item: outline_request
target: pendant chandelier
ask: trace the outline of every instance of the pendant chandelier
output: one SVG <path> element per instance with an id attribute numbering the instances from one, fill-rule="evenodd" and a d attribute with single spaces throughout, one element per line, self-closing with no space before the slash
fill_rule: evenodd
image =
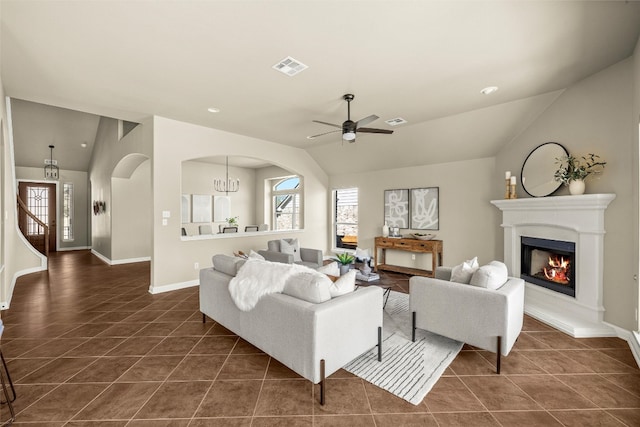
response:
<path id="1" fill-rule="evenodd" d="M 53 151 L 54 145 L 49 145 L 50 151 L 50 159 L 45 161 L 44 173 L 45 179 L 58 180 L 59 178 L 59 167 L 57 166 L 57 162 L 53 160 Z"/>
<path id="2" fill-rule="evenodd" d="M 229 175 L 228 156 L 226 156 L 225 169 L 225 179 L 214 179 L 214 190 L 218 192 L 224 192 L 227 194 L 230 192 L 235 192 L 239 191 L 240 179 L 230 179 Z"/>

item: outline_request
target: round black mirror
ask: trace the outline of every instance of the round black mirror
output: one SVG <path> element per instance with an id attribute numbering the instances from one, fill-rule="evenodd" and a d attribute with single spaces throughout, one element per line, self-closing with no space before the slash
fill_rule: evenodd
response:
<path id="1" fill-rule="evenodd" d="M 556 159 L 569 155 L 564 146 L 555 142 L 548 142 L 540 145 L 531 151 L 524 162 L 521 173 L 521 181 L 523 188 L 528 195 L 535 197 L 544 197 L 552 194 L 563 184 L 554 179 L 554 174 L 557 168 Z"/>

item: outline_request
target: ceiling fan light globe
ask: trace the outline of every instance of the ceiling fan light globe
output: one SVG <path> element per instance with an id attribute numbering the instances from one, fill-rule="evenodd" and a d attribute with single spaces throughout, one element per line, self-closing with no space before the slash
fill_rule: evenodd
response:
<path id="1" fill-rule="evenodd" d="M 351 141 L 355 140 L 356 136 L 355 132 L 347 132 L 343 133 L 343 140 L 347 141 Z"/>

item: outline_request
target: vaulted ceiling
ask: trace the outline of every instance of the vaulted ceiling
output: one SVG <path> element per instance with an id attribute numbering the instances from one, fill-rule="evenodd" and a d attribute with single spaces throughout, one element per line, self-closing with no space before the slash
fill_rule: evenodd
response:
<path id="1" fill-rule="evenodd" d="M 0 4 L 1 73 L 7 97 L 136 122 L 153 114 L 307 149 L 329 174 L 344 173 L 493 156 L 556 98 L 562 89 L 631 55 L 640 35 L 640 2 L 636 1 L 302 1 L 72 1 L 38 2 L 3 0 Z M 340 132 L 309 140 L 306 136 L 334 130 L 312 119 L 339 124 L 346 119 L 345 93 L 356 94 L 350 108 L 354 121 L 374 113 L 381 118 L 366 126 L 394 130 L 394 135 L 359 134 L 355 143 L 341 143 Z M 271 67 L 289 55 L 309 67 L 291 78 Z M 43 133 L 50 141 L 37 141 L 47 153 L 51 139 L 60 145 L 73 138 L 50 127 Z M 391 128 L 385 120 L 402 117 L 407 123 Z M 481 95 L 481 88 L 498 85 L 499 90 L 491 95 Z M 28 117 L 14 120 L 14 126 L 34 126 Z M 16 144 L 34 144 L 36 138 L 19 138 L 16 128 Z M 219 108 L 219 113 L 207 112 L 208 107 Z"/>

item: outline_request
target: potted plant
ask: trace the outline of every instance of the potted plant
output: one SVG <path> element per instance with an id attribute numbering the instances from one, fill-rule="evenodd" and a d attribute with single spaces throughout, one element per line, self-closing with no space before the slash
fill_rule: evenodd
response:
<path id="1" fill-rule="evenodd" d="M 559 164 L 559 167 L 554 174 L 554 179 L 561 182 L 565 185 L 569 185 L 569 190 L 572 195 L 583 194 L 585 189 L 585 185 L 584 181 L 589 175 L 601 173 L 607 162 L 601 161 L 599 156 L 590 152 L 587 156 L 582 156 L 580 159 L 572 155 L 568 155 L 561 158 L 556 158 L 556 164 Z"/>
<path id="2" fill-rule="evenodd" d="M 346 274 L 349 270 L 350 266 L 350 264 L 354 262 L 355 258 L 354 256 L 346 252 L 336 254 L 335 260 L 340 264 L 340 274 L 342 275 Z"/>
<path id="3" fill-rule="evenodd" d="M 234 217 L 226 218 L 225 219 L 230 227 L 237 227 L 238 225 L 238 221 L 239 217 L 237 216 Z"/>

